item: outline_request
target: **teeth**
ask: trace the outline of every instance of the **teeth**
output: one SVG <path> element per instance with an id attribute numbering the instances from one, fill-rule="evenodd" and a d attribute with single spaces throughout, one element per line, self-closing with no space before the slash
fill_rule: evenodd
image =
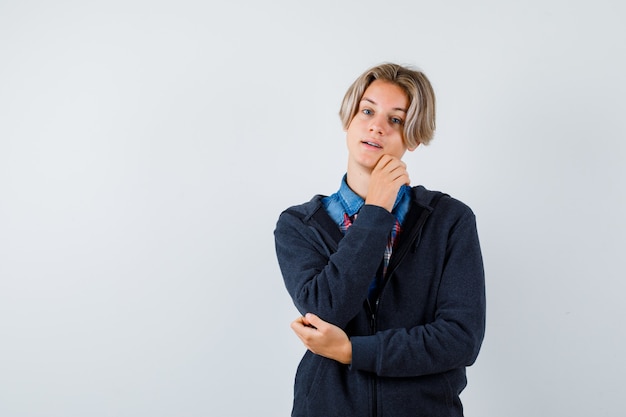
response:
<path id="1" fill-rule="evenodd" d="M 371 142 L 364 142 L 367 144 L 371 146 L 373 146 L 378 148 L 382 147 L 381 146 L 375 143 Z"/>

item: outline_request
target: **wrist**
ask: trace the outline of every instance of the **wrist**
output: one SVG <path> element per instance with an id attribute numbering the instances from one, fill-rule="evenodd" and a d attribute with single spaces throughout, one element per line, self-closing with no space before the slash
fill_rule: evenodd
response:
<path id="1" fill-rule="evenodd" d="M 352 345 L 350 340 L 348 339 L 346 343 L 344 345 L 341 363 L 345 364 L 346 365 L 350 365 L 352 361 Z"/>

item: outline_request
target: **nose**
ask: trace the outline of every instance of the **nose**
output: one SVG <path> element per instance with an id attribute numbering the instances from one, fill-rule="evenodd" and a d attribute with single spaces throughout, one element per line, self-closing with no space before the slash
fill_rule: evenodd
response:
<path id="1" fill-rule="evenodd" d="M 384 121 L 381 116 L 377 115 L 370 120 L 369 131 L 373 133 L 381 135 L 384 134 Z"/>

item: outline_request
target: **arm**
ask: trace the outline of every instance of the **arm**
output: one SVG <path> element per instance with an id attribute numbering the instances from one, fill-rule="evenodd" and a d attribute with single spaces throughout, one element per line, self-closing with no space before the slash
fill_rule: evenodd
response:
<path id="1" fill-rule="evenodd" d="M 367 296 L 368 289 L 378 270 L 395 217 L 390 213 L 401 185 L 410 183 L 405 164 L 398 158 L 383 154 L 370 174 L 367 192 L 367 197 L 358 217 L 338 245 L 337 251 L 332 254 L 321 238 L 319 230 L 315 230 L 315 225 L 309 224 L 286 213 L 281 215 L 275 231 L 276 252 L 286 286 L 297 308 L 303 315 L 309 312 L 314 313 L 325 320 L 342 328 L 357 314 Z"/>
<path id="2" fill-rule="evenodd" d="M 435 319 L 429 323 L 408 328 L 397 328 L 380 331 L 370 336 L 353 336 L 350 340 L 342 330 L 311 315 L 295 320 L 292 327 L 308 349 L 315 353 L 345 364 L 351 363 L 351 368 L 375 373 L 381 376 L 400 377 L 423 375 L 442 372 L 452 369 L 471 365 L 475 361 L 484 335 L 485 313 L 484 272 L 473 215 L 465 218 L 451 234 L 441 284 L 439 289 Z"/>
<path id="3" fill-rule="evenodd" d="M 284 213 L 280 216 L 275 232 L 276 253 L 286 287 L 301 315 L 312 312 L 325 320 L 342 328 L 359 312 L 366 297 L 369 285 L 374 277 L 381 262 L 389 231 L 393 224 L 394 216 L 380 206 L 364 205 L 357 219 L 340 242 L 335 253 L 325 246 L 318 230 L 290 213 Z"/>
<path id="4" fill-rule="evenodd" d="M 431 374 L 471 365 L 476 359 L 484 336 L 485 326 L 485 292 L 483 263 L 473 213 L 467 212 L 449 233 L 441 279 L 437 294 L 434 320 L 426 324 L 405 328 L 399 328 L 380 331 L 371 336 L 356 336 L 351 339 L 352 349 L 352 367 L 359 370 L 370 371 L 382 376 L 398 377 Z"/>

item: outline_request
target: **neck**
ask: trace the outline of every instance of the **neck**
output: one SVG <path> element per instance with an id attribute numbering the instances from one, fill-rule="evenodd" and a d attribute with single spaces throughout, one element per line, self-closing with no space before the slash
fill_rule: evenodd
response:
<path id="1" fill-rule="evenodd" d="M 367 196 L 367 192 L 369 187 L 371 172 L 371 170 L 361 169 L 351 169 L 352 167 L 348 166 L 347 173 L 346 181 L 349 187 L 358 195 L 365 200 Z"/>

